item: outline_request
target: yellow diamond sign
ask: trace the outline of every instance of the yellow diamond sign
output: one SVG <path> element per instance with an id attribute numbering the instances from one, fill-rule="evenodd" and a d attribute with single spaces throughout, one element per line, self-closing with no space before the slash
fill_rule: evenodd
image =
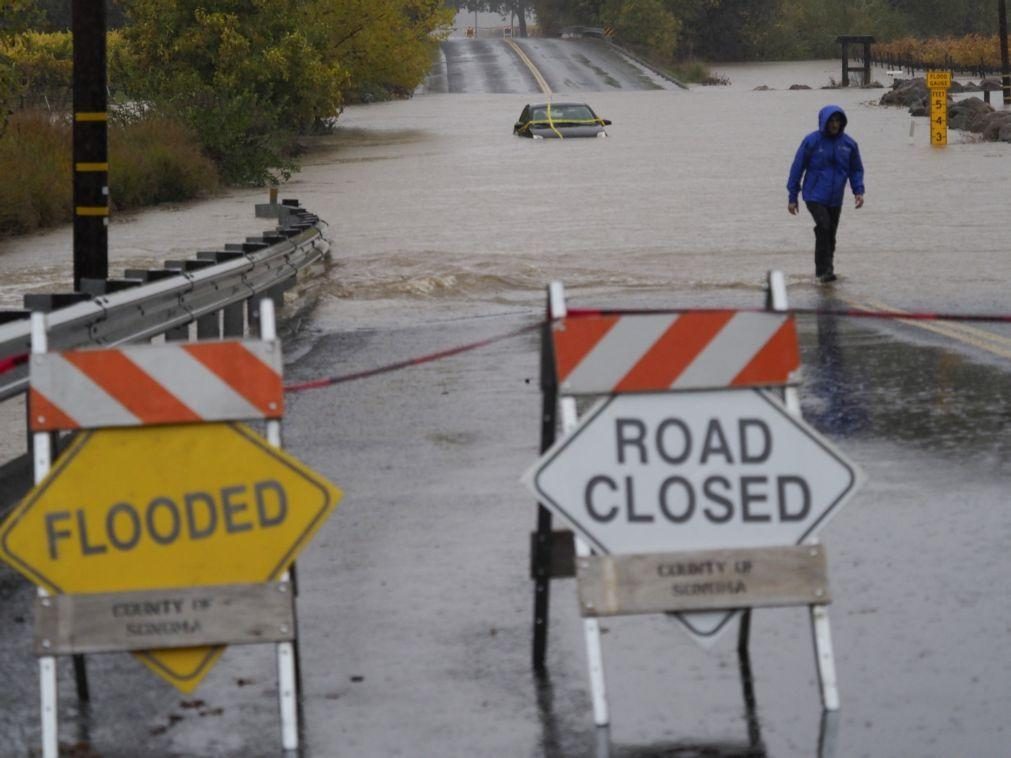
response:
<path id="1" fill-rule="evenodd" d="M 133 428 L 110 428 L 80 434 L 48 474 L 0 526 L 0 558 L 51 593 L 94 593 L 261 582 L 278 579 L 334 509 L 343 493 L 290 455 L 270 445 L 247 426 L 230 423 Z M 220 655 L 223 646 L 144 651 L 137 654 L 151 669 L 186 693 L 193 691 Z"/>

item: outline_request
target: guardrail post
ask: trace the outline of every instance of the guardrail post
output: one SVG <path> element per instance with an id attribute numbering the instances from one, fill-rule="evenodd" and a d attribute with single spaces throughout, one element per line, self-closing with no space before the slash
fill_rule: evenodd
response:
<path id="1" fill-rule="evenodd" d="M 281 283 L 271 288 L 267 294 L 274 303 L 275 309 L 278 313 L 282 310 L 284 305 L 284 292 L 291 288 L 294 283 L 294 277 Z"/>
<path id="2" fill-rule="evenodd" d="M 222 310 L 223 332 L 224 338 L 240 338 L 244 336 L 245 328 L 245 321 L 242 301 L 227 306 Z"/>
<path id="3" fill-rule="evenodd" d="M 248 325 L 249 337 L 260 337 L 260 325 L 259 302 L 264 296 L 261 292 L 249 298 L 244 301 L 246 310 L 246 320 Z"/>
<path id="4" fill-rule="evenodd" d="M 202 316 L 197 319 L 197 340 L 211 340 L 220 338 L 221 334 L 220 323 L 220 312 L 216 311 L 215 312 Z"/>
<path id="5" fill-rule="evenodd" d="M 180 341 L 189 341 L 189 323 L 169 329 L 165 333 L 165 339 L 167 342 Z"/>

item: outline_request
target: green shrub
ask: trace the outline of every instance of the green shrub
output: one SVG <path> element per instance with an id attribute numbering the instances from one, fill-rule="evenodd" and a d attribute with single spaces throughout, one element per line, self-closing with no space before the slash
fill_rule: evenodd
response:
<path id="1" fill-rule="evenodd" d="M 14 108 L 47 107 L 54 110 L 69 110 L 72 102 L 73 50 L 72 38 L 70 32 L 50 32 L 27 31 L 0 38 L 0 78 L 8 78 L 10 82 L 6 89 L 0 81 L 0 90 L 7 89 Z M 110 88 L 117 91 L 129 60 L 129 54 L 121 34 L 115 30 L 107 34 L 107 55 Z"/>

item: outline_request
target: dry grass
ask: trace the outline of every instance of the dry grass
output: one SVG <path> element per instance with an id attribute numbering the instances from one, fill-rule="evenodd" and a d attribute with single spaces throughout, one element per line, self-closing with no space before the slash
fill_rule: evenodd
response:
<path id="1" fill-rule="evenodd" d="M 12 116 L 0 139 L 0 233 L 5 235 L 29 232 L 42 227 L 72 220 L 71 129 L 68 120 L 54 119 L 45 111 L 23 111 Z"/>
<path id="2" fill-rule="evenodd" d="M 140 207 L 165 202 L 176 202 L 200 196 L 216 189 L 219 183 L 217 171 L 213 163 L 203 155 L 195 138 L 179 123 L 160 116 L 150 116 L 123 126 L 113 126 L 110 130 L 110 193 L 115 208 L 120 209 Z"/>
<path id="3" fill-rule="evenodd" d="M 45 111 L 23 111 L 12 115 L 0 138 L 0 235 L 21 234 L 72 220 L 71 127 L 67 117 L 55 117 Z M 110 126 L 110 195 L 114 209 L 136 208 L 163 202 L 187 200 L 214 191 L 219 185 L 218 173 L 212 162 L 202 153 L 195 138 L 179 123 L 161 116 L 148 116 L 135 122 Z"/>

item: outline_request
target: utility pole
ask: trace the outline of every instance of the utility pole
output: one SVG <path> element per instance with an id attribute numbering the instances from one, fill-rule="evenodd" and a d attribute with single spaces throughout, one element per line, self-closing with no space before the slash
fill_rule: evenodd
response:
<path id="1" fill-rule="evenodd" d="M 1002 78 L 1003 100 L 1005 105 L 1011 105 L 1011 63 L 1009 63 L 1008 30 L 1006 0 L 998 0 L 999 26 L 1000 45 L 1002 60 Z"/>
<path id="2" fill-rule="evenodd" d="M 73 68 L 73 99 L 74 233 L 73 238 L 74 288 L 79 291 L 82 278 L 106 279 L 108 275 L 108 229 L 109 207 L 108 178 L 108 110 L 106 65 L 106 3 L 93 0 L 72 0 Z"/>

